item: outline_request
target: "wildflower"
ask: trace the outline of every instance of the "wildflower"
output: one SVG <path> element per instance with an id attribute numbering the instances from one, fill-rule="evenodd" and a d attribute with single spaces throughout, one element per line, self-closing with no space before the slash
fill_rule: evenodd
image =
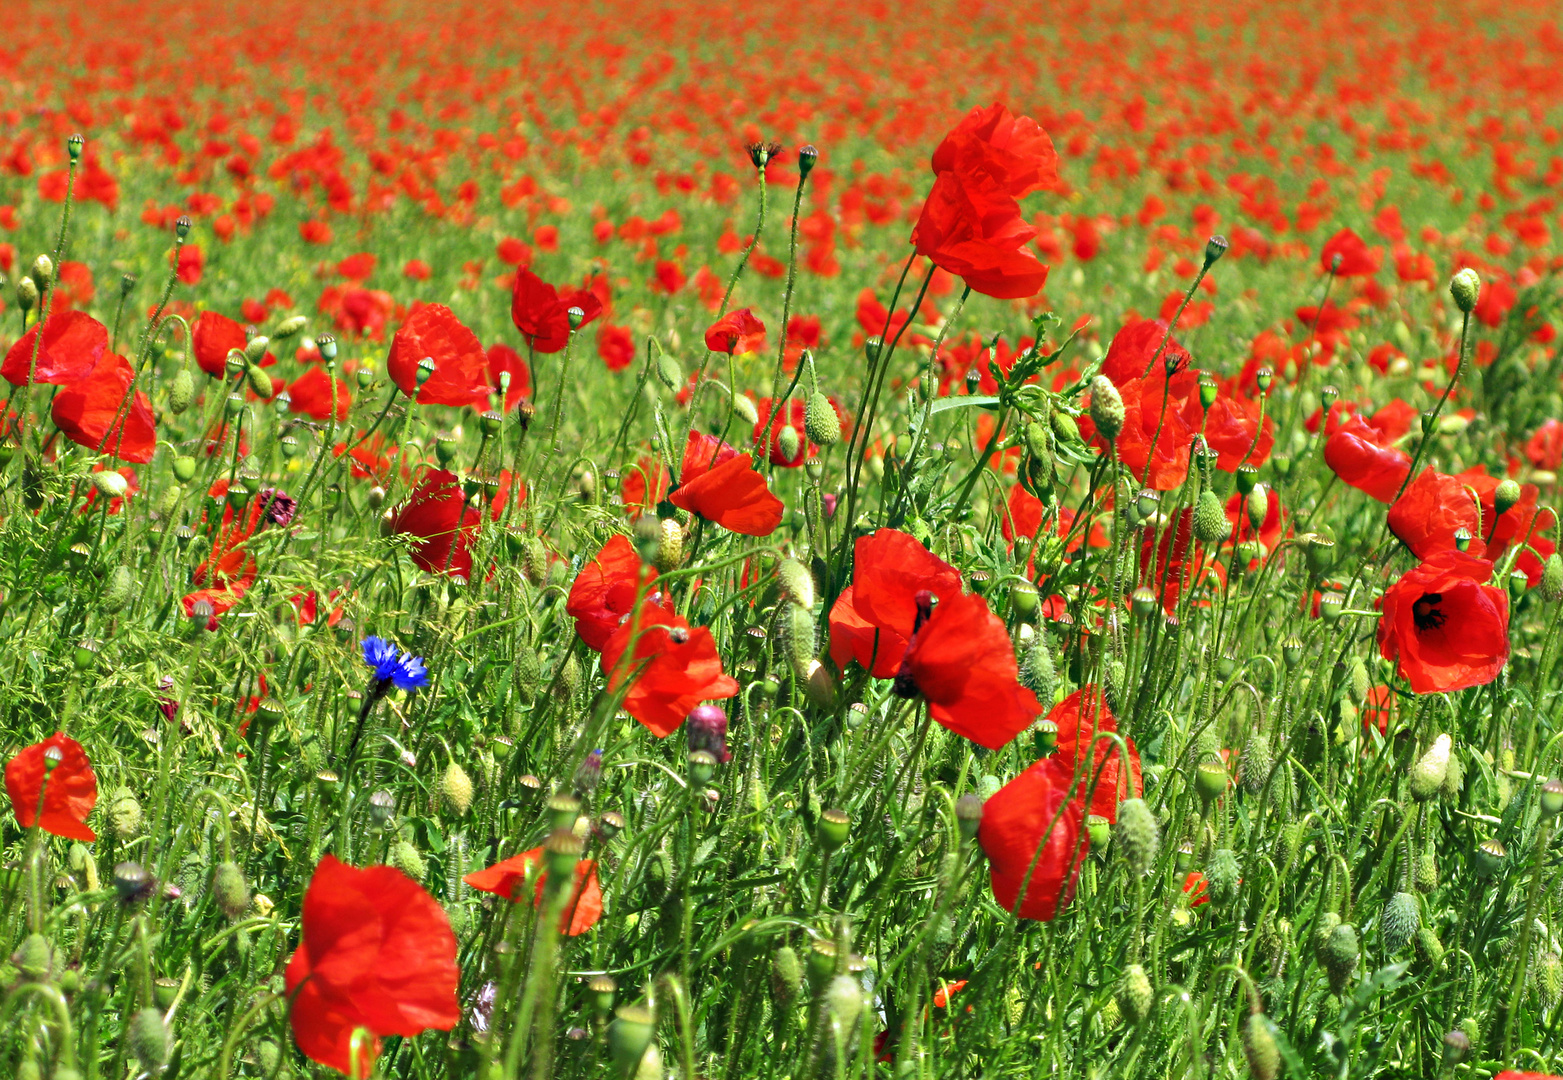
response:
<path id="1" fill-rule="evenodd" d="M 66 437 L 80 445 L 136 463 L 151 462 L 156 446 L 156 429 L 150 402 L 145 393 L 137 389 L 127 412 L 122 412 L 121 407 L 132 384 L 134 373 L 130 362 L 117 354 L 104 353 L 89 374 L 70 383 L 53 398 L 51 416 L 55 424 Z"/>
<path id="2" fill-rule="evenodd" d="M 1394 436 L 1357 416 L 1352 416 L 1326 441 L 1323 454 L 1325 462 L 1345 483 L 1362 491 L 1380 502 L 1389 503 L 1395 498 L 1410 471 L 1410 456 L 1391 446 Z"/>
<path id="3" fill-rule="evenodd" d="M 8 762 L 5 769 L 5 786 L 18 822 L 24 828 L 37 826 L 47 832 L 64 838 L 85 841 L 96 840 L 96 833 L 85 823 L 97 800 L 96 779 L 87 755 L 79 743 L 62 733 L 57 733 L 44 741 L 25 748 Z"/>
<path id="4" fill-rule="evenodd" d="M 526 268 L 518 269 L 512 293 L 511 319 L 535 353 L 543 354 L 559 353 L 567 346 L 571 330 L 569 308 L 577 308 L 584 314 L 579 325 L 583 326 L 599 317 L 603 312 L 603 302 L 590 290 L 573 290 L 562 293 Z"/>
<path id="5" fill-rule="evenodd" d="M 360 1077 L 369 1077 L 381 1038 L 393 1035 L 413 1037 L 427 1029 L 450 1030 L 460 1019 L 455 938 L 444 910 L 432 896 L 398 869 L 386 865 L 356 869 L 327 854 L 316 868 L 303 900 L 302 941 L 286 967 L 285 984 L 290 1003 L 289 1018 L 299 1049 L 312 1060 L 345 1073 L 350 1067 L 354 1030 L 364 1027 L 374 1036 L 371 1052 L 359 1059 Z"/>
<path id="6" fill-rule="evenodd" d="M 40 327 L 36 324 L 9 349 L 0 368 L 0 375 L 16 386 L 24 385 L 34 364 L 33 352 L 37 349 L 34 379 L 37 383 L 65 385 L 90 374 L 109 347 L 107 328 L 96 320 L 81 312 L 65 311 L 52 314 Z"/>
<path id="7" fill-rule="evenodd" d="M 415 564 L 429 573 L 447 573 L 469 578 L 472 570 L 471 548 L 481 516 L 480 512 L 468 505 L 463 491 L 454 474 L 442 469 L 431 469 L 426 472 L 408 499 L 390 518 L 393 533 L 410 535 L 416 538 L 410 553 Z"/>
<path id="8" fill-rule="evenodd" d="M 1339 277 L 1371 276 L 1377 274 L 1382 262 L 1383 249 L 1377 247 L 1370 249 L 1360 236 L 1349 228 L 1343 228 L 1327 241 L 1321 250 L 1320 263 L 1322 269 L 1329 272 L 1335 264 L 1334 274 Z M 1340 261 L 1337 266 L 1334 261 L 1337 257 Z"/>
<path id="9" fill-rule="evenodd" d="M 289 411 L 294 414 L 304 414 L 322 422 L 333 417 L 333 386 L 334 382 L 335 421 L 342 422 L 347 419 L 352 402 L 352 395 L 347 381 L 331 375 L 321 366 L 311 363 L 301 375 L 288 386 Z"/>
<path id="10" fill-rule="evenodd" d="M 472 888 L 515 901 L 533 867 L 537 868 L 533 900 L 535 907 L 542 908 L 547 875 L 544 865 L 544 847 L 537 847 L 510 857 L 486 869 L 466 875 L 462 880 Z M 568 936 L 578 936 L 595 926 L 603 911 L 603 900 L 594 860 L 582 860 L 576 863 L 574 887 L 561 915 L 559 932 Z"/>
<path id="11" fill-rule="evenodd" d="M 647 601 L 613 633 L 602 649 L 601 668 L 607 679 L 610 694 L 629 684 L 622 708 L 662 739 L 678 728 L 696 705 L 709 700 L 730 698 L 738 694 L 739 684 L 725 673 L 710 629 L 692 626 L 666 606 Z"/>
<path id="12" fill-rule="evenodd" d="M 523 400 L 531 396 L 530 368 L 516 351 L 503 343 L 496 343 L 488 347 L 486 354 L 490 388 L 496 392 L 504 390 L 503 409 L 508 412 L 513 409 Z M 508 388 L 502 387 L 501 376 L 508 373 L 509 377 Z"/>
<path id="13" fill-rule="evenodd" d="M 361 647 L 364 660 L 374 673 L 374 683 L 371 687 L 371 695 L 382 696 L 391 685 L 408 692 L 422 687 L 427 682 L 427 669 L 422 659 L 404 650 L 399 653 L 396 647 L 377 636 L 371 635 L 362 640 Z"/>
<path id="14" fill-rule="evenodd" d="M 566 611 L 575 621 L 576 632 L 582 641 L 596 651 L 601 652 L 626 615 L 632 610 L 644 584 L 647 588 L 657 575 L 654 569 L 644 564 L 627 535 L 617 534 L 606 543 L 593 560 L 584 567 L 573 584 L 566 605 Z"/>
<path id="15" fill-rule="evenodd" d="M 1067 799 L 1073 771 L 1069 762 L 1055 755 L 1034 764 L 987 800 L 978 834 L 979 843 L 990 861 L 990 884 L 995 901 L 1007 911 L 1014 911 L 1018 901 L 1020 917 L 1049 922 L 1072 896 L 1081 861 L 1089 847 L 1080 801 Z"/>
<path id="16" fill-rule="evenodd" d="M 427 304 L 415 309 L 394 335 L 386 366 L 388 374 L 402 392 L 420 403 L 485 408 L 488 397 L 487 358 L 477 337 L 459 321 L 449 308 L 438 304 Z M 420 386 L 418 382 L 419 363 L 426 358 L 434 360 L 434 373 Z"/>
<path id="17" fill-rule="evenodd" d="M 763 323 L 749 309 L 745 308 L 728 313 L 708 328 L 704 337 L 705 344 L 708 350 L 732 355 L 740 353 L 757 352 L 764 349 L 766 331 Z"/>
<path id="18" fill-rule="evenodd" d="M 214 311 L 203 311 L 191 329 L 191 349 L 198 366 L 210 376 L 221 380 L 227 377 L 226 363 L 229 354 L 233 349 L 243 350 L 248 342 L 244 328 L 241 324 Z"/>
<path id="19" fill-rule="evenodd" d="M 1113 741 L 1096 736 L 1116 733 L 1116 721 L 1098 687 L 1087 684 L 1054 706 L 1046 718 L 1057 726 L 1056 757 L 1069 764 L 1079 785 L 1077 802 L 1086 803 L 1085 812 L 1116 822 L 1118 806 L 1122 800 L 1140 797 L 1143 793 L 1140 759 L 1133 740 L 1126 738 L 1130 774 L 1124 777 L 1120 755 Z"/>
<path id="20" fill-rule="evenodd" d="M 881 529 L 855 542 L 853 581 L 836 599 L 830 615 L 831 657 L 839 669 L 853 659 L 877 678 L 893 678 L 899 669 L 917 620 L 916 593 L 928 590 L 940 603 L 961 594 L 961 578 L 956 569 L 933 555 L 910 535 L 893 529 Z"/>
<path id="21" fill-rule="evenodd" d="M 784 512 L 784 505 L 769 489 L 763 476 L 754 470 L 752 455 L 739 453 L 725 444 L 692 431 L 689 436 L 677 486 L 669 495 L 669 501 L 732 532 L 753 536 L 767 536 L 780 525 Z"/>
<path id="22" fill-rule="evenodd" d="M 279 526 L 285 526 L 291 523 L 297 511 L 297 500 L 278 489 L 264 486 L 256 495 L 255 500 L 262 509 L 267 520 Z"/>
<path id="23" fill-rule="evenodd" d="M 1415 693 L 1445 692 L 1491 683 L 1508 660 L 1509 597 L 1504 589 L 1486 584 L 1493 572 L 1493 563 L 1456 550 L 1445 550 L 1437 552 L 1390 586 L 1384 594 L 1377 639 L 1382 656 L 1395 662 Z"/>

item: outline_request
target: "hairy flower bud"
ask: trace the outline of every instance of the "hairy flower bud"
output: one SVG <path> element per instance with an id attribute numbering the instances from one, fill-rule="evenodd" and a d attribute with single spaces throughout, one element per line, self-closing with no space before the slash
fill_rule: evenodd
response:
<path id="1" fill-rule="evenodd" d="M 826 396 L 822 392 L 816 391 L 808 397 L 806 404 L 804 427 L 808 438 L 816 444 L 823 447 L 829 447 L 840 441 L 842 433 L 840 419 Z"/>
<path id="2" fill-rule="evenodd" d="M 1379 921 L 1385 954 L 1391 956 L 1401 951 L 1413 938 L 1420 926 L 1420 910 L 1414 895 L 1401 891 L 1395 893 L 1387 903 Z"/>
<path id="3" fill-rule="evenodd" d="M 156 1007 L 148 1007 L 140 1010 L 133 1015 L 127 1027 L 125 1036 L 126 1046 L 145 1074 L 154 1075 L 160 1070 L 167 1058 L 169 1049 L 169 1033 L 162 1014 Z"/>
<path id="4" fill-rule="evenodd" d="M 1251 1012 L 1244 1021 L 1241 1036 L 1242 1047 L 1251 1073 L 1255 1080 L 1274 1080 L 1279 1075 L 1281 1062 L 1280 1052 L 1275 1038 L 1272 1021 L 1261 1012 Z"/>
<path id="5" fill-rule="evenodd" d="M 1338 996 L 1342 995 L 1358 965 L 1361 954 L 1355 927 L 1349 923 L 1342 922 L 1332 929 L 1321 951 L 1321 960 L 1328 976 L 1332 992 Z"/>
<path id="6" fill-rule="evenodd" d="M 1411 768 L 1409 790 L 1413 798 L 1420 802 L 1426 801 L 1438 793 L 1444 781 L 1449 764 L 1452 742 L 1449 734 L 1440 734 L 1429 748 Z"/>
<path id="7" fill-rule="evenodd" d="M 1125 967 L 1114 989 L 1114 998 L 1124 1019 L 1131 1025 L 1138 1025 L 1148 1018 L 1155 1004 L 1155 995 L 1147 972 L 1141 964 L 1133 963 Z"/>
<path id="8" fill-rule="evenodd" d="M 1143 799 L 1133 798 L 1119 803 L 1117 820 L 1113 828 L 1113 834 L 1132 872 L 1144 876 L 1152 873 L 1159 849 L 1159 826 L 1155 816 Z"/>
<path id="9" fill-rule="evenodd" d="M 1230 536 L 1232 528 L 1220 499 L 1213 491 L 1207 488 L 1199 497 L 1193 514 L 1192 527 L 1195 538 L 1201 543 L 1210 546 L 1222 543 Z"/>
<path id="10" fill-rule="evenodd" d="M 1464 268 L 1457 272 L 1450 281 L 1449 290 L 1457 306 L 1462 313 L 1468 314 L 1472 312 L 1479 299 L 1481 283 L 1476 271 L 1470 268 Z"/>
<path id="11" fill-rule="evenodd" d="M 472 780 L 460 764 L 451 760 L 442 776 L 440 788 L 445 805 L 454 816 L 463 816 L 471 806 L 474 798 L 474 786 Z"/>
<path id="12" fill-rule="evenodd" d="M 1125 421 L 1125 407 L 1117 388 L 1106 376 L 1097 375 L 1090 382 L 1091 401 L 1090 412 L 1092 420 L 1101 436 L 1110 442 L 1121 432 Z"/>
<path id="13" fill-rule="evenodd" d="M 427 871 L 426 861 L 415 845 L 406 840 L 399 840 L 392 846 L 389 859 L 390 865 L 394 866 L 415 881 L 422 881 Z"/>
<path id="14" fill-rule="evenodd" d="M 224 861 L 217 866 L 213 879 L 213 897 L 220 911 L 231 920 L 239 918 L 249 909 L 251 899 L 249 887 L 239 866 L 231 861 Z"/>

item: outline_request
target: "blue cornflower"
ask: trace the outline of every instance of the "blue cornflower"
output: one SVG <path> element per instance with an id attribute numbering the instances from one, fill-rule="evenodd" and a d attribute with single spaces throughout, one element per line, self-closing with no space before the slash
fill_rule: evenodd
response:
<path id="1" fill-rule="evenodd" d="M 427 680 L 427 669 L 422 659 L 404 651 L 399 654 L 395 646 L 379 637 L 370 635 L 361 642 L 364 661 L 373 671 L 378 690 L 382 693 L 392 683 L 399 689 L 409 691 L 421 687 Z"/>

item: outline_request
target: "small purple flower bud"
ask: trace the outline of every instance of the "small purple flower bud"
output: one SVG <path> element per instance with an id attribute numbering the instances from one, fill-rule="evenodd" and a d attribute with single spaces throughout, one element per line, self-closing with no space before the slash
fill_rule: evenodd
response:
<path id="1" fill-rule="evenodd" d="M 724 709 L 714 705 L 699 705 L 687 717 L 687 726 L 690 752 L 705 751 L 711 754 L 719 764 L 725 764 L 732 759 L 726 743 L 728 719 Z"/>

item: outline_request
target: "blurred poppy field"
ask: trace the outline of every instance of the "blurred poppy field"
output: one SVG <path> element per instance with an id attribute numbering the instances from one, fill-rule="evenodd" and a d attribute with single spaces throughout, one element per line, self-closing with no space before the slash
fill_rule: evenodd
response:
<path id="1" fill-rule="evenodd" d="M 21 1078 L 1020 1077 L 1543 1077 L 1563 1071 L 1563 640 L 1563 558 L 1557 550 L 1563 430 L 1563 26 L 1543 3 L 1202 4 L 748 5 L 602 0 L 577 5 L 156 3 L 19 8 L 0 53 L 0 723 L 0 1072 Z"/>

